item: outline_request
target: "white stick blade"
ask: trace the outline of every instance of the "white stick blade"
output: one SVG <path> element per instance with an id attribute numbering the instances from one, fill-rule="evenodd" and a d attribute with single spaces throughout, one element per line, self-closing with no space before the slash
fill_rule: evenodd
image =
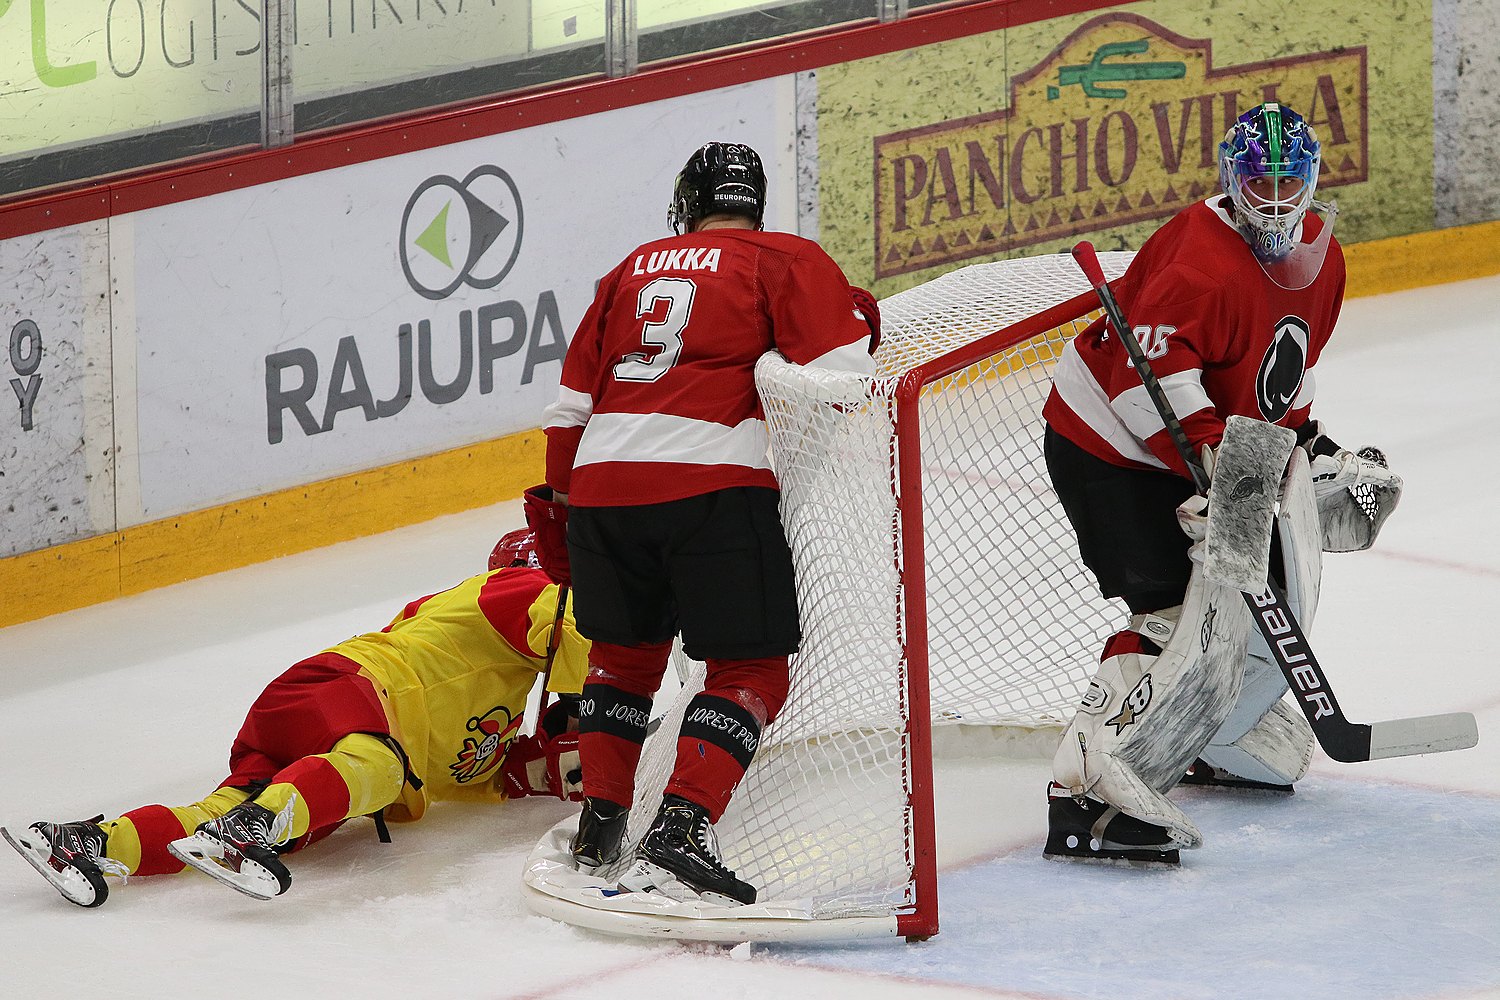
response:
<path id="1" fill-rule="evenodd" d="M 1450 713 L 1373 723 L 1371 727 L 1369 760 L 1466 749 L 1478 744 L 1477 721 L 1471 713 Z"/>

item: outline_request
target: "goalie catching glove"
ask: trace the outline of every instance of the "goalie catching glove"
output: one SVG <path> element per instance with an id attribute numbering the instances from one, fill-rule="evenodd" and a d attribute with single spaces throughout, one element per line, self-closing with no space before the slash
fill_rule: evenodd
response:
<path id="1" fill-rule="evenodd" d="M 545 484 L 528 488 L 522 495 L 526 522 L 535 534 L 535 555 L 542 569 L 552 581 L 560 586 L 571 586 L 571 574 L 567 543 L 568 506 L 557 500 L 551 487 Z"/>
<path id="2" fill-rule="evenodd" d="M 1298 436 L 1312 432 L 1303 445 L 1309 454 L 1313 486 L 1323 533 L 1323 549 L 1330 552 L 1361 551 L 1372 545 L 1385 521 L 1398 504 L 1403 486 L 1401 477 L 1387 470 L 1384 454 L 1374 448 L 1365 448 L 1356 453 L 1342 448 L 1324 434 L 1320 422 L 1312 421 Z"/>
<path id="3" fill-rule="evenodd" d="M 579 751 L 579 738 L 576 728 L 570 732 L 569 721 L 577 719 L 577 698 L 562 698 L 547 710 L 536 735 L 516 738 L 506 756 L 501 771 L 501 783 L 507 798 L 513 799 L 531 795 L 547 795 L 572 801 L 581 801 L 583 797 L 582 775 Z"/>

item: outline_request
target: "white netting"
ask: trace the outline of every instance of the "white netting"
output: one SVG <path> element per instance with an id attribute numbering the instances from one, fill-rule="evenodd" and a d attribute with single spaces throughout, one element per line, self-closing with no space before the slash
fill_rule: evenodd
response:
<path id="1" fill-rule="evenodd" d="M 1093 316 L 1091 299 L 1042 325 L 1023 322 L 1090 290 L 1074 261 L 1061 255 L 970 266 L 882 301 L 885 332 L 875 378 L 800 368 L 769 354 L 756 369 L 783 495 L 782 514 L 796 564 L 804 641 L 792 664 L 791 695 L 717 829 L 725 860 L 768 899 L 793 900 L 811 917 L 889 915 L 912 907 L 915 848 L 911 739 L 933 722 L 1028 727 L 1061 726 L 1095 665 L 1099 640 L 1118 622 L 1120 612 L 1099 598 L 1048 480 L 1042 456 L 1042 407 L 1060 348 Z M 687 685 L 643 755 L 629 837 L 638 838 L 653 816 L 675 754 L 675 734 L 688 698 L 702 687 L 702 665 L 695 665 Z M 931 718 L 910 719 L 908 673 L 926 648 Z M 920 486 L 901 462 L 903 439 L 920 432 Z M 915 428 L 897 401 L 920 384 Z M 1109 277 L 1121 275 L 1131 255 L 1099 255 Z M 926 629 L 905 605 L 925 584 Z M 919 546 L 902 543 L 911 516 L 921 512 Z"/>

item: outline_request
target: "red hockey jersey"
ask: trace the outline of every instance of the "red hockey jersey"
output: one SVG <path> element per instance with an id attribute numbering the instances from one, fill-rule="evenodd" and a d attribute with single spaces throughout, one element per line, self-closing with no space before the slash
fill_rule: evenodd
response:
<path id="1" fill-rule="evenodd" d="M 1228 415 L 1241 415 L 1295 428 L 1307 420 L 1315 391 L 1315 367 L 1337 320 L 1345 285 L 1344 259 L 1337 242 L 1332 240 L 1320 274 L 1308 287 L 1298 291 L 1283 290 L 1266 276 L 1228 215 L 1228 199 L 1215 197 L 1185 209 L 1150 237 L 1112 288 L 1192 444 L 1219 444 Z M 1043 417 L 1057 432 L 1100 459 L 1126 467 L 1186 470 L 1121 343 L 1100 318 L 1069 343 L 1057 365 Z M 1308 214 L 1301 239 L 1310 242 L 1322 228 L 1321 220 Z"/>
<path id="2" fill-rule="evenodd" d="M 637 248 L 604 279 L 567 352 L 558 400 L 545 413 L 548 484 L 579 506 L 610 506 L 665 502 L 733 486 L 777 486 L 768 461 L 768 432 L 752 374 L 758 357 L 774 347 L 793 363 L 867 372 L 875 370 L 869 355 L 869 328 L 855 314 L 848 281 L 836 263 L 815 242 L 790 234 L 734 229 L 715 229 L 652 241 Z"/>

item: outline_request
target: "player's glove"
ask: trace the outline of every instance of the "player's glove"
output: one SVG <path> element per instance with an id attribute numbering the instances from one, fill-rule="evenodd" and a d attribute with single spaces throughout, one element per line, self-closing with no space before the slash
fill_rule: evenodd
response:
<path id="1" fill-rule="evenodd" d="M 1176 510 L 1176 515 L 1179 525 L 1188 538 L 1195 543 L 1205 541 L 1208 532 L 1207 498 L 1201 495 L 1195 494 L 1182 503 Z"/>
<path id="2" fill-rule="evenodd" d="M 1176 515 L 1179 525 L 1183 531 L 1194 544 L 1189 551 L 1190 557 L 1202 562 L 1203 548 L 1200 543 L 1205 541 L 1208 531 L 1208 499 L 1200 494 L 1194 494 L 1176 508 Z M 1216 454 L 1212 446 L 1204 444 L 1199 455 L 1206 474 L 1211 478 L 1215 467 Z"/>
<path id="3" fill-rule="evenodd" d="M 1320 422 L 1313 421 L 1299 434 L 1309 455 L 1313 486 L 1323 530 L 1323 549 L 1330 552 L 1357 551 L 1371 547 L 1384 522 L 1398 504 L 1403 487 L 1402 478 L 1386 469 L 1385 455 L 1377 448 L 1362 448 L 1357 453 L 1342 448 L 1324 433 Z"/>
<path id="4" fill-rule="evenodd" d="M 542 484 L 527 489 L 522 496 L 527 523 L 535 533 L 536 556 L 543 570 L 552 581 L 561 586 L 571 586 L 571 574 L 567 543 L 568 506 L 556 500 L 550 486 Z"/>
<path id="5" fill-rule="evenodd" d="M 873 356 L 879 345 L 881 337 L 881 318 L 878 303 L 871 292 L 856 286 L 850 286 L 855 315 L 866 323 L 871 335 L 869 353 Z"/>
<path id="6" fill-rule="evenodd" d="M 582 801 L 583 791 L 578 732 L 568 730 L 568 719 L 576 717 L 577 698 L 564 698 L 549 707 L 535 736 L 517 738 L 510 747 L 501 769 L 501 785 L 507 797 L 512 799 L 532 795 L 546 795 L 573 801 Z"/>

